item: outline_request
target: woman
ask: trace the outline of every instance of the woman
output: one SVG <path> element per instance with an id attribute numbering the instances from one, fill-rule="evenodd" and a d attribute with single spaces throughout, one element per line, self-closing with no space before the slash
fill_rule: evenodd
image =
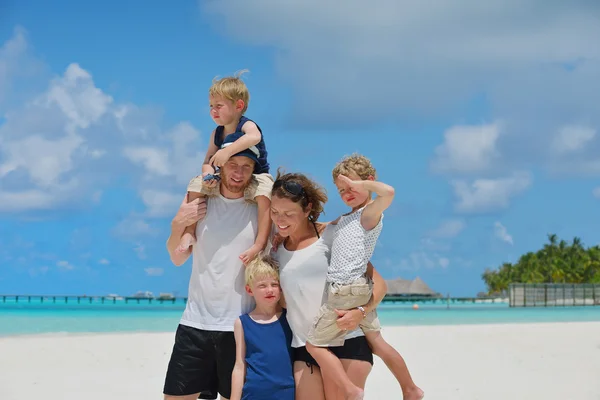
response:
<path id="1" fill-rule="evenodd" d="M 328 371 L 321 371 L 316 362 L 307 351 L 305 345 L 309 329 L 325 297 L 326 274 L 329 264 L 333 232 L 333 226 L 316 222 L 323 210 L 323 206 L 327 199 L 325 190 L 302 174 L 278 174 L 273 186 L 271 204 L 271 217 L 283 241 L 273 253 L 280 265 L 280 282 L 285 298 L 288 321 L 293 333 L 292 347 L 294 347 L 294 374 L 297 400 L 343 399 L 341 392 L 336 386 L 332 387 L 322 377 Z M 339 311 L 338 327 L 349 330 L 344 346 L 329 348 L 340 359 L 349 377 L 356 386 L 364 389 L 366 379 L 372 368 L 373 356 L 362 331 L 357 328 L 364 314 L 359 310 Z M 385 282 L 369 263 L 368 273 L 374 281 L 373 297 L 364 307 L 367 313 L 375 308 L 384 296 L 387 290 Z"/>

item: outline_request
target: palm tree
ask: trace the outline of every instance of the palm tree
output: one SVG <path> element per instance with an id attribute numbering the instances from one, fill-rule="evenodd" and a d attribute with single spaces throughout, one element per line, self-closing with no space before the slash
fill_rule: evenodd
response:
<path id="1" fill-rule="evenodd" d="M 555 234 L 548 234 L 548 241 L 538 252 L 529 252 L 521 256 L 515 264 L 504 263 L 496 270 L 487 268 L 482 276 L 490 294 L 500 293 L 507 290 L 511 283 L 600 283 L 600 246 L 585 247 L 580 237 L 574 237 L 571 243 L 561 239 Z"/>

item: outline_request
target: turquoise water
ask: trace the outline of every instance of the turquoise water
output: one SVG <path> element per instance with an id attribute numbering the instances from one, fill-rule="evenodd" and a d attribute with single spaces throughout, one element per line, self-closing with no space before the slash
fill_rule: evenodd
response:
<path id="1" fill-rule="evenodd" d="M 142 304 L 118 302 L 117 304 L 54 304 L 0 302 L 0 335 L 8 335 L 65 332 L 126 332 L 139 331 L 162 332 L 174 332 L 184 308 L 184 304 Z M 419 310 L 413 310 L 411 305 L 383 304 L 378 310 L 382 324 L 390 326 L 480 324 L 548 322 L 600 321 L 600 307 L 510 308 L 507 304 L 452 304 L 449 309 L 445 305 L 421 304 Z"/>

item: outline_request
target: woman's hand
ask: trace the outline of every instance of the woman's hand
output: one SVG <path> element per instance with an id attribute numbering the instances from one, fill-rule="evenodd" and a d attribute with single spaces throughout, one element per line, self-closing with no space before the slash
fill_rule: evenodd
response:
<path id="1" fill-rule="evenodd" d="M 335 309 L 336 313 L 338 314 L 337 325 L 340 329 L 350 331 L 356 329 L 360 323 L 363 319 L 363 315 L 361 311 L 357 309 L 347 310 L 339 310 Z"/>

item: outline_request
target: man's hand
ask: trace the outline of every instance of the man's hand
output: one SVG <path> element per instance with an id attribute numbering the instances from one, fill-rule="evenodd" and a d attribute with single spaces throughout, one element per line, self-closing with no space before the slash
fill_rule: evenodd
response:
<path id="1" fill-rule="evenodd" d="M 206 214 L 207 208 L 206 202 L 206 198 L 199 198 L 187 203 L 187 194 L 183 200 L 178 211 L 174 218 L 172 223 L 182 229 L 195 223 L 204 218 Z"/>
<path id="2" fill-rule="evenodd" d="M 230 157 L 230 152 L 226 149 L 220 149 L 210 158 L 209 163 L 215 167 L 221 167 L 228 161 Z"/>

